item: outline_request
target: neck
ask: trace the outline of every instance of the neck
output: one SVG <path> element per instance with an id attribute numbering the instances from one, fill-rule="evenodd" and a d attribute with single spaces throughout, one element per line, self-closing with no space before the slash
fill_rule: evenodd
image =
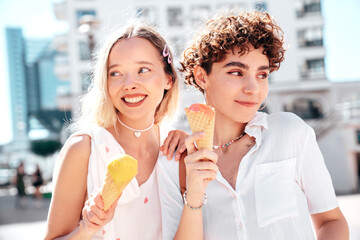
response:
<path id="1" fill-rule="evenodd" d="M 220 113 L 216 113 L 215 120 L 214 141 L 214 145 L 222 145 L 241 135 L 244 131 L 246 126 L 246 123 L 242 123 L 236 122 L 228 118 L 227 118 Z"/>
<path id="2" fill-rule="evenodd" d="M 117 122 L 116 129 L 113 129 L 114 135 L 117 139 L 121 146 L 127 146 L 128 148 L 137 149 L 145 149 L 149 146 L 152 147 L 156 144 L 159 145 L 159 127 L 154 124 L 154 119 L 152 118 L 146 121 L 142 120 L 128 120 L 126 119 L 120 120 L 120 117 Z M 142 146 L 141 148 L 138 146 Z"/>

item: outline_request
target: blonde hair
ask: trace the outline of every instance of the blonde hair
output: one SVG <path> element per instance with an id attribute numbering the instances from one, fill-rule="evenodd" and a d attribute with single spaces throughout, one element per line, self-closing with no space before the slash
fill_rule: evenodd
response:
<path id="1" fill-rule="evenodd" d="M 81 116 L 71 127 L 72 130 L 77 130 L 85 126 L 96 124 L 105 128 L 113 126 L 116 127 L 117 117 L 116 118 L 117 110 L 112 103 L 108 93 L 107 82 L 108 57 L 112 48 L 117 41 L 134 37 L 138 37 L 148 40 L 158 51 L 161 57 L 166 42 L 158 32 L 154 28 L 144 21 L 136 21 L 123 28 L 111 32 L 105 39 L 103 46 L 99 49 L 95 58 L 96 62 L 89 91 L 83 95 L 82 100 Z M 155 123 L 160 123 L 165 116 L 172 116 L 176 110 L 178 102 L 179 90 L 178 81 L 178 77 L 174 67 L 173 62 L 168 63 L 167 58 L 163 57 L 164 70 L 166 74 L 170 76 L 172 80 L 172 87 L 168 90 L 164 90 L 164 95 L 162 100 L 155 112 Z"/>

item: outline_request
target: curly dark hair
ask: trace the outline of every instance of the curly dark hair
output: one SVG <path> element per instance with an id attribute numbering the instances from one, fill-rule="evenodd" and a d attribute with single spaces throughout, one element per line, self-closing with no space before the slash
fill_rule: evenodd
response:
<path id="1" fill-rule="evenodd" d="M 239 54 L 244 55 L 252 46 L 256 49 L 263 48 L 263 52 L 269 59 L 270 72 L 278 70 L 280 64 L 284 59 L 285 48 L 284 47 L 284 36 L 283 32 L 272 17 L 268 13 L 255 11 L 253 12 L 243 12 L 239 14 L 233 14 L 225 13 L 218 15 L 208 21 L 205 28 L 195 36 L 190 45 L 184 52 L 180 62 L 181 66 L 179 70 L 185 74 L 185 83 L 196 87 L 202 92 L 204 92 L 195 81 L 193 72 L 196 66 L 200 66 L 205 70 L 207 74 L 210 74 L 213 62 L 220 62 L 224 59 L 226 54 L 235 47 L 240 48 Z"/>

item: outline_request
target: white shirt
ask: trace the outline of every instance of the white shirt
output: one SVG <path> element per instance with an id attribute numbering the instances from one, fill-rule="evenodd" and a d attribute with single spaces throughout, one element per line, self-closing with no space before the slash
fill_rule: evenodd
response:
<path id="1" fill-rule="evenodd" d="M 126 187 L 118 202 L 113 219 L 98 232 L 92 239 L 108 239 L 114 240 L 118 239 L 125 240 L 158 240 L 162 239 L 161 222 L 161 213 L 157 180 L 157 163 L 153 171 L 147 181 L 140 186 L 135 177 Z M 91 153 L 88 166 L 87 187 L 88 196 L 97 188 L 101 188 L 105 178 L 107 164 L 117 156 L 125 153 L 124 150 L 107 130 L 98 126 L 94 126 L 91 130 L 78 132 L 73 135 L 88 134 L 91 138 Z M 165 130 L 160 127 L 160 143 L 162 143 L 167 134 Z"/>
<path id="2" fill-rule="evenodd" d="M 247 125 L 245 131 L 248 135 L 255 138 L 256 143 L 240 162 L 235 191 L 218 171 L 216 179 L 209 184 L 206 190 L 208 201 L 207 205 L 203 207 L 204 240 L 221 239 L 273 240 L 289 239 L 293 240 L 302 239 L 307 240 L 315 238 L 309 214 L 319 213 L 331 210 L 338 206 L 330 176 L 327 170 L 321 153 L 316 142 L 314 131 L 296 115 L 289 113 L 278 113 L 269 115 L 258 112 L 255 116 Z M 183 207 L 183 201 L 180 191 L 178 162 L 159 159 L 158 177 L 160 198 L 163 218 L 163 240 L 173 239 L 178 227 Z"/>

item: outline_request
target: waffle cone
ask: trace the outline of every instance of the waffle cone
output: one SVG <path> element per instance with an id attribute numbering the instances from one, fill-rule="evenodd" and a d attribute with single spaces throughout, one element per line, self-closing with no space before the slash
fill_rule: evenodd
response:
<path id="1" fill-rule="evenodd" d="M 190 109 L 186 108 L 185 111 L 190 127 L 192 132 L 204 132 L 205 136 L 201 139 L 197 140 L 196 143 L 198 149 L 212 149 L 213 144 L 214 126 L 215 120 L 214 116 L 209 116 L 203 112 L 188 110 Z"/>
<path id="2" fill-rule="evenodd" d="M 104 183 L 101 191 L 101 195 L 104 203 L 104 210 L 107 211 L 117 198 L 118 198 L 125 188 L 137 174 L 137 161 L 129 155 L 124 154 L 119 158 L 113 160 L 107 167 L 107 171 Z"/>

